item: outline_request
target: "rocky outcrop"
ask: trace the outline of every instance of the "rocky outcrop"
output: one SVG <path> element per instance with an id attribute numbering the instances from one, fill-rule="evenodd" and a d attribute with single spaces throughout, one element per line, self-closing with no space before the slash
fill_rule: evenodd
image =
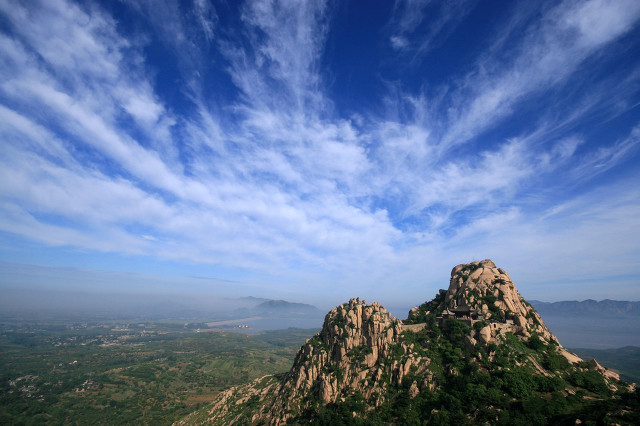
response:
<path id="1" fill-rule="evenodd" d="M 459 265 L 452 269 L 448 290 L 443 290 L 432 300 L 412 309 L 407 320 L 403 322 L 393 317 L 378 303 L 355 299 L 334 308 L 325 317 L 322 330 L 301 347 L 289 372 L 278 376 L 267 376 L 252 383 L 223 392 L 207 412 L 196 412 L 184 421 L 188 424 L 263 424 L 280 425 L 288 422 L 309 421 L 305 414 L 332 403 L 338 406 L 354 395 L 366 403 L 366 409 L 353 414 L 365 418 L 380 409 L 388 408 L 400 394 L 409 399 L 422 398 L 422 392 L 446 392 L 449 386 L 462 380 L 461 375 L 474 371 L 502 377 L 505 369 L 524 369 L 526 373 L 556 379 L 565 384 L 560 390 L 570 393 L 577 389 L 578 381 L 572 387 L 565 380 L 573 374 L 578 377 L 589 370 L 598 372 L 610 390 L 617 389 L 619 377 L 593 360 L 591 365 L 563 348 L 547 328 L 538 314 L 520 295 L 508 274 L 488 260 Z M 420 417 L 426 421 L 439 410 L 438 406 Z M 512 391 L 503 386 L 498 392 Z M 544 382 L 551 387 L 557 381 Z M 470 420 L 476 414 L 468 413 Z"/>
<path id="2" fill-rule="evenodd" d="M 378 406 L 384 401 L 375 397 L 384 395 L 384 389 L 390 384 L 399 384 L 408 372 L 419 373 L 425 370 L 430 360 L 412 353 L 412 347 L 406 345 L 401 341 L 402 323 L 390 315 L 383 306 L 376 302 L 369 304 L 358 299 L 351 299 L 349 302 L 332 309 L 327 315 L 320 333 L 307 341 L 298 353 L 293 366 L 279 392 L 270 414 L 271 424 L 280 424 L 286 421 L 290 414 L 304 409 L 297 401 L 303 400 L 310 394 L 316 399 L 325 403 L 334 402 L 350 391 L 359 391 L 366 400 L 373 400 L 373 407 Z M 431 385 L 428 380 L 414 386 L 417 390 Z"/>
<path id="3" fill-rule="evenodd" d="M 455 310 L 461 307 L 469 307 L 482 313 L 484 320 L 483 325 L 472 330 L 467 344 L 476 342 L 486 347 L 490 342 L 499 343 L 506 333 L 512 333 L 527 342 L 534 335 L 545 343 L 553 343 L 556 347 L 556 352 L 573 365 L 577 365 L 585 361 L 563 348 L 558 340 L 549 330 L 538 313 L 519 293 L 510 277 L 502 268 L 498 268 L 491 259 L 480 261 L 457 265 L 452 269 L 448 290 L 440 290 L 441 300 L 437 303 L 411 309 L 409 313 L 408 319 L 420 317 L 421 311 L 441 313 L 446 310 Z M 607 378 L 615 381 L 620 379 L 617 374 L 597 364 L 595 369 Z"/>
<path id="4" fill-rule="evenodd" d="M 607 369 L 598 363 L 597 360 L 593 359 L 589 362 L 596 370 L 602 374 L 606 377 L 613 380 L 617 381 L 621 380 L 619 374 Z"/>
<path id="5" fill-rule="evenodd" d="M 387 387 L 401 384 L 408 374 L 421 378 L 409 384 L 409 394 L 414 397 L 423 391 L 433 391 L 437 386 L 429 369 L 430 359 L 414 350 L 414 344 L 407 345 L 402 341 L 403 323 L 390 315 L 383 306 L 376 302 L 369 304 L 365 300 L 352 299 L 348 302 L 334 308 L 326 315 L 321 332 L 307 341 L 298 352 L 290 371 L 277 380 L 272 376 L 258 380 L 251 384 L 230 389 L 219 396 L 207 414 L 195 414 L 185 419 L 183 424 L 229 424 L 260 421 L 273 425 L 281 425 L 302 412 L 317 401 L 323 404 L 343 401 L 350 393 L 357 391 L 373 409 L 384 403 Z M 250 418 L 242 406 L 253 403 Z"/>
<path id="6" fill-rule="evenodd" d="M 467 306 L 481 312 L 489 323 L 489 328 L 483 328 L 478 335 L 479 340 L 487 344 L 501 334 L 510 331 L 525 338 L 535 334 L 547 342 L 552 341 L 556 344 L 560 344 L 544 324 L 542 319 L 532 306 L 522 298 L 510 277 L 502 268 L 498 268 L 492 260 L 488 259 L 482 261 L 458 265 L 452 269 L 449 287 L 436 311 L 453 310 L 462 307 Z"/>
<path id="7" fill-rule="evenodd" d="M 177 426 L 199 424 L 211 424 L 215 425 L 224 424 L 243 424 L 252 423 L 268 417 L 270 408 L 281 385 L 281 381 L 277 376 L 268 375 L 242 386 L 233 387 L 219 394 L 208 408 L 195 412 L 174 423 Z M 247 417 L 245 408 L 247 405 L 251 406 L 251 414 Z"/>

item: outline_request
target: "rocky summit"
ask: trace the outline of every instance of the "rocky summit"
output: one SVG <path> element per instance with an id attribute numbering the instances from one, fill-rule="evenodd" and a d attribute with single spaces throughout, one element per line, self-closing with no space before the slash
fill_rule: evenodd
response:
<path id="1" fill-rule="evenodd" d="M 412 309 L 404 322 L 394 318 L 378 302 L 370 303 L 356 298 L 333 309 L 326 315 L 321 332 L 310 339 L 299 349 L 290 372 L 261 378 L 253 383 L 224 391 L 209 407 L 193 413 L 178 424 L 418 424 L 425 422 L 437 424 L 469 424 L 484 423 L 531 424 L 564 423 L 573 424 L 577 421 L 635 423 L 639 415 L 633 409 L 639 391 L 621 381 L 616 373 L 607 369 L 594 360 L 588 363 L 563 348 L 532 306 L 521 297 L 509 275 L 490 260 L 457 265 L 452 271 L 448 289 L 440 291 L 435 298 Z"/>
<path id="2" fill-rule="evenodd" d="M 508 274 L 502 269 L 497 267 L 493 261 L 487 260 L 459 265 L 453 268 L 448 290 L 442 290 L 435 299 L 411 310 L 406 323 L 426 322 L 430 314 L 436 313 L 438 321 L 442 318 L 455 318 L 469 325 L 473 325 L 475 330 L 469 337 L 479 340 L 483 344 L 500 341 L 500 337 L 510 332 L 526 341 L 533 335 L 559 346 L 559 342 L 543 323 L 542 319 L 532 306 L 521 297 Z M 563 350 L 563 356 L 574 359 L 572 355 Z M 482 324 L 481 329 L 477 324 Z"/>

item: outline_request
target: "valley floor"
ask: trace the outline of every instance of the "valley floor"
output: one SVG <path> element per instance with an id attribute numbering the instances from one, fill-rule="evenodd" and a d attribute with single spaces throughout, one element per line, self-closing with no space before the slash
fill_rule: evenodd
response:
<path id="1" fill-rule="evenodd" d="M 220 332 L 199 333 L 183 324 L 155 323 L 128 324 L 104 321 L 91 323 L 0 323 L 0 424 L 70 424 L 170 424 L 214 399 L 219 392 L 232 386 L 249 382 L 261 376 L 287 371 L 300 345 L 315 333 L 317 329 L 294 329 L 261 332 L 250 336 L 245 334 Z"/>

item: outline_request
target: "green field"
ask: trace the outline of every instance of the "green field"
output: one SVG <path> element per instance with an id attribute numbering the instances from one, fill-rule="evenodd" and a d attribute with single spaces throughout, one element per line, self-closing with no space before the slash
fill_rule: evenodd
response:
<path id="1" fill-rule="evenodd" d="M 203 324 L 192 324 L 161 322 L 137 322 L 131 323 L 111 321 L 89 322 L 39 321 L 15 321 L 0 322 L 0 424 L 169 424 L 208 403 L 222 390 L 266 375 L 289 371 L 298 348 L 318 329 L 292 329 L 262 332 L 254 335 L 206 330 Z M 624 378 L 637 378 L 638 348 L 623 348 L 615 350 L 599 351 L 576 350 L 581 356 L 594 356 L 604 364 L 622 372 Z"/>
<path id="2" fill-rule="evenodd" d="M 0 424 L 88 424 L 92 423 L 109 424 L 169 424 L 211 400 L 220 390 L 270 374 L 289 371 L 297 349 L 318 330 L 289 329 L 250 335 L 227 332 L 199 332 L 182 324 L 154 323 L 127 324 L 105 323 L 61 323 L 21 324 L 3 323 L 0 330 Z"/>

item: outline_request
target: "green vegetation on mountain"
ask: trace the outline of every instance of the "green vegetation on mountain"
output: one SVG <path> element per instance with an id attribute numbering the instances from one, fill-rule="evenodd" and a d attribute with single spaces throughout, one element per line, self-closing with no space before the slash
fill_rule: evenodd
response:
<path id="1" fill-rule="evenodd" d="M 640 394 L 594 360 L 587 362 L 563 348 L 546 327 L 538 312 L 520 296 L 508 275 L 489 260 L 454 267 L 448 289 L 410 311 L 406 321 L 397 320 L 379 304 L 353 299 L 329 311 L 321 331 L 291 329 L 249 334 L 196 332 L 203 324 L 144 323 L 42 324 L 3 323 L 0 332 L 0 424 L 174 424 L 312 424 L 340 425 L 425 424 L 575 424 L 577 419 L 587 424 L 640 424 Z M 610 352 L 579 350 L 584 359 L 592 355 L 608 366 L 622 368 Z M 637 360 L 637 348 L 627 348 L 627 361 Z M 631 367 L 623 378 L 634 378 Z"/>
<path id="2" fill-rule="evenodd" d="M 538 313 L 520 296 L 508 275 L 489 260 L 458 266 L 452 271 L 449 289 L 441 292 L 432 300 L 412 309 L 404 322 L 395 319 L 379 304 L 354 299 L 331 310 L 327 315 L 322 330 L 301 347 L 288 374 L 262 378 L 252 384 L 236 387 L 223 392 L 211 405 L 183 419 L 179 424 L 324 424 L 329 425 L 428 424 L 574 424 L 578 420 L 588 423 L 639 424 L 640 396 L 614 373 L 594 361 L 587 362 L 563 348 L 546 327 Z"/>

